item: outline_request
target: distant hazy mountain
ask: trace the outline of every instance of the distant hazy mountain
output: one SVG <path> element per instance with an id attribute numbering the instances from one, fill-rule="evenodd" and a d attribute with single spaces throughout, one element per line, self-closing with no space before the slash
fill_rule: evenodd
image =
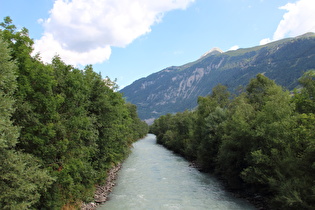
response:
<path id="1" fill-rule="evenodd" d="M 276 81 L 277 84 L 281 85 L 290 90 L 294 89 L 298 84 L 297 79 L 306 71 L 310 69 L 315 69 L 315 33 L 308 33 L 298 37 L 285 39 L 260 46 L 249 48 L 240 49 L 233 51 L 223 52 L 219 49 L 215 48 L 204 54 L 199 60 L 180 66 L 173 66 L 138 80 L 121 90 L 128 101 L 137 105 L 140 118 L 145 119 L 156 118 L 163 114 L 183 111 L 186 109 L 193 109 L 197 104 L 197 100 L 198 96 L 205 96 L 211 93 L 212 88 L 220 83 L 227 86 L 232 93 L 236 93 L 240 86 L 246 86 L 251 78 L 255 77 L 258 73 L 262 73 L 268 77 Z"/>

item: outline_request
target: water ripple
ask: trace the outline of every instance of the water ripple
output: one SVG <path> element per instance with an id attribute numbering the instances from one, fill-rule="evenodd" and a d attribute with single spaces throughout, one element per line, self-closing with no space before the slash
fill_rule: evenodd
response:
<path id="1" fill-rule="evenodd" d="M 148 135 L 147 137 L 135 143 L 131 154 L 124 163 L 122 168 L 118 176 L 117 183 L 107 202 L 98 209 L 121 210 L 177 210 L 195 210 L 209 209 L 232 210 L 237 210 L 256 209 L 251 205 L 243 200 L 235 198 L 225 191 L 218 181 L 210 175 L 202 173 L 195 169 L 190 167 L 187 161 L 161 146 L 156 144 L 156 140 L 154 135 Z"/>

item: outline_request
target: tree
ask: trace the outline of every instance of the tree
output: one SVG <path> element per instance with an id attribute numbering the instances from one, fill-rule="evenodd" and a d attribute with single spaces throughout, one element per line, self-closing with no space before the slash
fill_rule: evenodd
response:
<path id="1" fill-rule="evenodd" d="M 232 101 L 227 114 L 227 119 L 223 127 L 222 142 L 219 148 L 217 159 L 216 173 L 220 174 L 224 178 L 226 179 L 229 184 L 231 188 L 235 188 L 238 189 L 242 187 L 243 182 L 240 176 L 241 171 L 248 166 L 246 158 L 250 153 L 253 141 L 253 121 L 255 118 L 255 111 L 252 105 L 248 101 L 247 95 L 244 93 L 239 96 Z"/>
<path id="2" fill-rule="evenodd" d="M 201 139 L 198 149 L 198 156 L 197 158 L 199 163 L 200 163 L 204 170 L 214 170 L 216 165 L 218 152 L 220 147 L 222 143 L 223 129 L 224 123 L 227 119 L 227 110 L 220 107 L 217 107 L 215 110 L 206 117 L 204 126 L 205 128 L 205 135 L 203 139 Z"/>
<path id="3" fill-rule="evenodd" d="M 9 157 L 13 165 L 9 167 L 12 173 L 5 172 L 12 182 L 8 189 L 14 186 L 20 190 L 20 200 L 26 204 L 19 208 L 56 209 L 67 207 L 77 207 L 81 201 L 90 201 L 93 197 L 93 192 L 96 184 L 105 181 L 107 170 L 113 165 L 123 160 L 129 152 L 130 145 L 141 135 L 145 135 L 146 129 L 144 124 L 136 117 L 137 113 L 132 105 L 126 105 L 122 95 L 114 90 L 118 86 L 107 77 L 104 81 L 100 74 L 95 73 L 91 65 L 86 66 L 84 71 L 66 64 L 56 55 L 50 65 L 42 62 L 39 55 L 31 56 L 33 40 L 29 38 L 27 29 L 17 30 L 10 18 L 6 17 L 2 26 L 1 35 L 12 51 L 6 52 L 12 56 L 5 59 L 16 61 L 16 78 L 13 72 L 9 74 L 3 74 L 3 91 L 12 91 L 4 97 L 6 106 L 2 112 L 10 115 L 5 122 L 8 129 L 12 130 L 11 138 L 6 138 L 8 142 L 3 141 L 3 146 L 11 147 L 12 153 L 1 153 L 1 158 Z M 13 174 L 24 173 L 25 179 L 16 179 Z M 8 194 L 5 202 L 9 205 L 12 194 Z M 4 67 L 11 66 L 9 62 L 3 62 Z M 13 110 L 11 100 L 15 99 L 14 112 Z M 15 126 L 9 121 L 11 114 Z M 39 180 L 41 185 L 34 181 Z M 25 188 L 19 187 L 19 183 Z M 33 163 L 31 167 L 28 163 Z"/>
<path id="4" fill-rule="evenodd" d="M 15 64 L 12 60 L 6 43 L 2 40 L 1 35 L 1 31 L 0 34 L 0 75 L 0 93 L 1 101 L 0 99 L 1 107 L 0 105 L 1 111 L 1 123 L 2 133 L 1 131 L 2 136 L 0 144 L 2 148 L 12 148 L 16 145 L 17 141 L 18 133 L 18 128 L 12 125 L 12 121 L 10 119 L 14 109 L 13 107 L 14 101 L 13 95 L 15 91 L 17 86 L 16 79 L 16 72 L 17 68 Z"/>
<path id="5" fill-rule="evenodd" d="M 294 96 L 294 101 L 296 105 L 296 109 L 301 113 L 315 113 L 315 70 L 308 70 L 299 80 L 299 81 L 303 88 L 301 89 L 299 94 L 296 90 Z"/>
<path id="6" fill-rule="evenodd" d="M 197 156 L 198 161 L 202 166 L 206 170 L 214 170 L 214 166 L 216 161 L 217 154 L 221 143 L 221 134 L 220 132 L 222 123 L 226 118 L 226 109 L 230 102 L 230 94 L 227 90 L 227 87 L 220 84 L 214 87 L 211 94 L 205 97 L 198 97 L 198 107 L 196 112 L 197 118 L 195 133 L 195 139 L 198 139 L 198 142 L 194 143 L 196 144 Z"/>
<path id="7" fill-rule="evenodd" d="M 315 183 L 314 179 L 315 147 L 314 141 L 315 137 L 315 125 L 314 100 L 315 86 L 314 71 L 306 73 L 300 80 L 303 88 L 292 97 L 289 92 L 284 90 L 273 81 L 260 74 L 251 80 L 247 87 L 245 92 L 232 100 L 228 100 L 228 96 L 222 87 L 216 88 L 211 95 L 204 97 L 198 97 L 198 108 L 187 116 L 192 119 L 197 119 L 193 126 L 189 127 L 192 121 L 187 120 L 183 113 L 165 115 L 156 120 L 151 128 L 158 136 L 158 141 L 175 151 L 179 151 L 183 148 L 200 163 L 203 169 L 213 170 L 227 181 L 229 188 L 246 191 L 250 193 L 259 193 L 265 196 L 272 209 L 313 209 L 315 202 Z M 189 137 L 187 144 L 183 144 L 182 140 L 189 129 L 193 130 L 194 135 Z M 196 150 L 198 148 L 196 155 L 192 155 Z"/>
<path id="8" fill-rule="evenodd" d="M 14 126 L 11 120 L 12 114 L 14 111 L 14 100 L 13 95 L 17 87 L 16 78 L 16 72 L 17 68 L 10 55 L 7 45 L 1 38 L 3 32 L 0 32 L 0 117 L 1 121 L 0 126 L 0 186 L 2 190 L 0 197 L 0 209 L 29 209 L 34 204 L 39 201 L 41 193 L 46 190 L 53 180 L 42 167 L 38 164 L 39 160 L 33 157 L 33 156 L 16 151 L 15 147 L 18 142 L 19 131 L 18 127 Z"/>
<path id="9" fill-rule="evenodd" d="M 263 99 L 264 104 L 257 113 L 254 123 L 255 131 L 251 149 L 251 153 L 247 160 L 250 166 L 243 171 L 242 174 L 243 179 L 250 183 L 254 183 L 265 186 L 268 190 L 275 191 L 278 187 L 276 183 L 281 181 L 280 177 L 287 172 L 285 166 L 285 161 L 290 155 L 289 149 L 290 149 L 293 141 L 292 136 L 292 131 L 296 125 L 294 115 L 294 107 L 290 101 L 290 97 L 289 92 L 283 91 L 281 87 L 275 85 L 266 89 Z"/>
<path id="10" fill-rule="evenodd" d="M 249 102 L 258 110 L 265 104 L 264 99 L 267 93 L 266 91 L 270 86 L 274 86 L 275 84 L 276 83 L 265 76 L 261 74 L 257 74 L 256 78 L 251 79 L 251 80 L 246 89 L 248 96 Z"/>
<path id="11" fill-rule="evenodd" d="M 126 106 L 129 112 L 129 114 L 133 122 L 132 125 L 132 130 L 134 134 L 134 139 L 138 139 L 144 137 L 148 132 L 149 127 L 146 122 L 142 121 L 141 120 L 138 116 L 137 110 L 137 106 L 133 104 L 129 103 L 127 103 Z"/>

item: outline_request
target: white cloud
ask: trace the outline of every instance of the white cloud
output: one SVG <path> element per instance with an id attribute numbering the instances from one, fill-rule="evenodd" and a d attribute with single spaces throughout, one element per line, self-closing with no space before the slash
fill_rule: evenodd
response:
<path id="1" fill-rule="evenodd" d="M 229 49 L 227 50 L 230 51 L 236 50 L 240 48 L 238 45 L 234 45 L 236 46 L 233 46 Z"/>
<path id="2" fill-rule="evenodd" d="M 53 35 L 49 33 L 45 33 L 40 40 L 35 40 L 35 48 L 34 52 L 41 52 L 42 60 L 46 62 L 50 62 L 52 57 L 58 54 L 67 64 L 76 65 L 80 64 L 81 65 L 100 63 L 105 60 L 109 59 L 111 53 L 111 49 L 109 45 L 105 45 L 104 47 L 97 47 L 93 49 L 85 51 L 79 51 L 63 48 L 61 44 L 56 40 L 54 39 Z"/>
<path id="3" fill-rule="evenodd" d="M 264 38 L 266 39 L 262 39 L 260 42 L 260 45 L 264 45 L 270 43 L 271 42 L 270 38 Z"/>
<path id="4" fill-rule="evenodd" d="M 41 24 L 45 21 L 41 18 L 37 20 L 37 23 Z"/>
<path id="5" fill-rule="evenodd" d="M 280 22 L 273 36 L 273 39 L 271 40 L 268 38 L 261 40 L 260 44 L 266 44 L 267 42 L 274 41 L 287 37 L 292 37 L 300 35 L 309 32 L 315 32 L 315 0 L 300 0 L 294 3 L 289 3 L 279 8 L 287 11 L 283 16 L 283 18 Z"/>
<path id="6" fill-rule="evenodd" d="M 274 40 L 278 40 L 283 38 L 287 36 L 295 36 L 300 35 L 307 32 L 314 32 L 315 30 L 315 1 L 313 0 L 300 0 L 295 3 L 289 3 L 284 6 L 283 6 L 279 8 L 287 11 L 284 15 L 282 20 L 281 20 L 273 37 Z"/>
<path id="7" fill-rule="evenodd" d="M 49 62 L 54 54 L 59 54 L 64 61 L 74 65 L 79 64 L 100 63 L 110 58 L 111 46 L 120 47 L 125 47 L 138 37 L 150 32 L 152 25 L 161 21 L 164 13 L 176 9 L 186 9 L 194 0 L 159 0 L 159 1 L 145 0 L 56 0 L 50 13 L 50 17 L 42 22 L 45 30 L 44 34 L 40 40 L 35 40 L 34 53 L 39 52 L 44 61 Z"/>

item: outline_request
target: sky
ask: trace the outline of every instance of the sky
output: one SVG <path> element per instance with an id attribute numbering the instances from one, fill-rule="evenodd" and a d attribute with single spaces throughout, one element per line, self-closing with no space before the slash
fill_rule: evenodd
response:
<path id="1" fill-rule="evenodd" d="M 95 71 L 103 76 L 107 76 L 113 80 L 117 78 L 117 84 L 122 88 L 141 78 L 171 66 L 179 66 L 196 60 L 212 48 L 217 47 L 224 51 L 235 50 L 239 48 L 246 48 L 264 44 L 284 38 L 297 36 L 309 32 L 315 32 L 315 0 L 8 0 L 0 0 L 0 19 L 9 15 L 18 29 L 24 27 L 29 30 L 31 38 L 35 40 L 34 49 L 34 54 L 39 52 L 43 61 L 49 63 L 54 55 L 58 55 L 67 63 L 83 69 L 85 65 L 92 64 Z"/>

